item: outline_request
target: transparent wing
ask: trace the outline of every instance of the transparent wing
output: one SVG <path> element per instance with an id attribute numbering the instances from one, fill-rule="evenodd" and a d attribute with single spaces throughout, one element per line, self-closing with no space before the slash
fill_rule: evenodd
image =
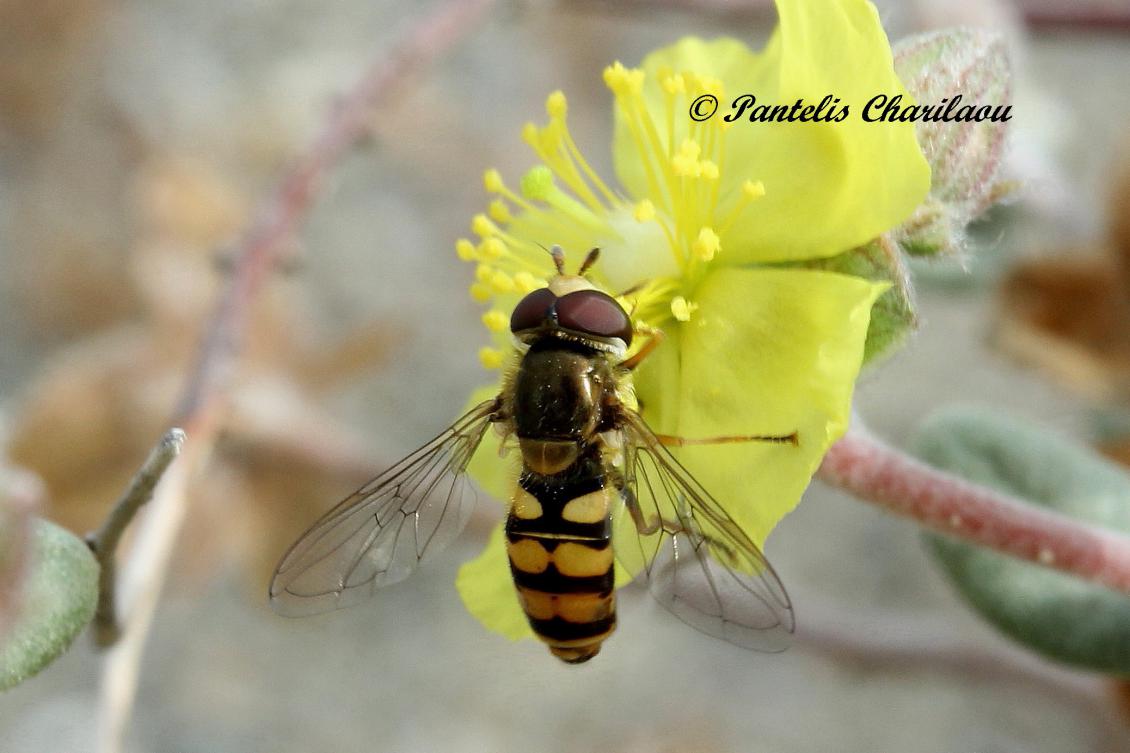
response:
<path id="1" fill-rule="evenodd" d="M 450 428 L 363 486 L 324 515 L 291 546 L 277 567 L 268 592 L 274 611 L 287 616 L 309 615 L 352 605 L 379 588 L 405 579 L 421 561 L 442 549 L 462 531 L 473 507 L 475 493 L 464 472 L 501 403 L 497 398 L 478 405 L 454 423 Z"/>
<path id="2" fill-rule="evenodd" d="M 666 449 L 638 414 L 625 410 L 623 487 L 624 511 L 615 522 L 615 551 L 620 564 L 634 575 L 643 574 L 654 597 L 679 618 L 702 632 L 742 647 L 769 652 L 784 651 L 795 624 L 790 600 L 781 582 L 764 555 L 723 508 Z"/>

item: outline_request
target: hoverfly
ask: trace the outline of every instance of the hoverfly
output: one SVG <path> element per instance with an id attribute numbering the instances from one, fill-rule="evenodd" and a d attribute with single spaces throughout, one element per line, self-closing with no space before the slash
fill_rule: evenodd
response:
<path id="1" fill-rule="evenodd" d="M 624 358 L 636 332 L 623 306 L 584 277 L 599 253 L 594 248 L 575 275 L 565 274 L 563 251 L 551 249 L 557 272 L 546 287 L 527 294 L 513 310 L 510 327 L 521 356 L 498 396 L 471 409 L 444 432 L 366 484 L 319 519 L 282 557 L 269 588 L 274 611 L 292 617 L 348 606 L 377 589 L 403 580 L 424 560 L 450 542 L 464 528 L 476 495 L 466 480 L 466 468 L 489 427 L 517 440 L 524 466 L 512 494 L 506 525 L 507 549 L 517 597 L 535 634 L 565 663 L 582 663 L 595 656 L 615 628 L 614 557 L 629 574 L 642 574 L 657 600 L 682 620 L 705 633 L 751 649 L 778 651 L 795 625 L 789 598 L 767 559 L 733 519 L 670 453 L 666 446 L 747 440 L 797 444 L 797 435 L 733 437 L 694 440 L 656 435 L 632 407 L 631 372 L 660 342 L 659 332 L 646 332 L 650 339 L 631 358 Z"/>

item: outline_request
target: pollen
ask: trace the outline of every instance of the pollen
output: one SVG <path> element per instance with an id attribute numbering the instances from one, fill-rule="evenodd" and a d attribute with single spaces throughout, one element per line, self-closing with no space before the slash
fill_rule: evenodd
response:
<path id="1" fill-rule="evenodd" d="M 482 366 L 487 369 L 497 369 L 501 367 L 503 359 L 503 355 L 501 351 L 497 349 L 489 347 L 482 347 L 479 352 L 479 359 Z"/>
<path id="2" fill-rule="evenodd" d="M 476 250 L 474 244 L 469 240 L 465 238 L 461 238 L 456 242 L 455 247 L 458 258 L 464 261 L 472 261 L 476 259 Z"/>
<path id="3" fill-rule="evenodd" d="M 505 224 L 511 222 L 513 218 L 507 205 L 502 199 L 495 199 L 490 203 L 488 211 L 490 216 L 494 221 Z"/>
<path id="4" fill-rule="evenodd" d="M 711 228 L 707 227 L 701 228 L 697 237 L 692 246 L 692 250 L 697 259 L 704 261 L 711 261 L 720 249 L 720 238 Z"/>
<path id="5" fill-rule="evenodd" d="M 486 238 L 496 234 L 498 230 L 497 226 L 484 214 L 478 214 L 473 217 L 471 228 L 472 232 L 481 237 Z"/>
<path id="6" fill-rule="evenodd" d="M 763 197 L 766 192 L 763 182 L 757 181 L 745 180 L 742 186 L 743 194 L 751 199 L 757 199 Z"/>
<path id="7" fill-rule="evenodd" d="M 615 93 L 619 93 L 619 90 L 623 87 L 625 78 L 625 69 L 620 61 L 616 61 L 611 65 L 606 67 L 603 72 L 603 78 L 607 87 Z"/>
<path id="8" fill-rule="evenodd" d="M 481 244 L 478 249 L 481 258 L 492 261 L 497 260 L 504 256 L 506 252 L 505 244 L 498 238 L 492 238 L 485 239 Z"/>
<path id="9" fill-rule="evenodd" d="M 721 96 L 723 92 L 724 88 L 722 81 L 716 77 L 710 76 L 699 76 L 699 85 L 704 92 L 712 94 L 716 96 Z"/>
<path id="10" fill-rule="evenodd" d="M 697 304 L 689 302 L 682 296 L 675 296 L 671 301 L 670 307 L 672 315 L 680 322 L 686 322 L 690 320 L 693 313 L 698 308 Z"/>
<path id="11" fill-rule="evenodd" d="M 671 160 L 671 167 L 677 177 L 698 177 L 701 173 L 702 168 L 698 158 L 701 152 L 701 146 L 695 141 L 691 139 L 685 139 Z"/>
<path id="12" fill-rule="evenodd" d="M 531 122 L 526 122 L 523 127 L 521 134 L 524 141 L 536 149 L 537 144 L 540 138 L 540 134 L 539 130 L 535 124 Z"/>
<path id="13" fill-rule="evenodd" d="M 627 69 L 617 60 L 610 66 L 606 67 L 603 73 L 604 80 L 609 89 L 618 96 L 633 96 L 640 95 L 645 75 L 642 69 Z"/>
<path id="14" fill-rule="evenodd" d="M 760 181 L 747 180 L 743 181 L 741 194 L 726 218 L 722 222 L 719 227 L 719 232 L 724 233 L 735 223 L 746 208 L 752 203 L 765 195 L 766 191 L 764 184 Z"/>
<path id="15" fill-rule="evenodd" d="M 697 159 L 701 153 L 701 145 L 696 141 L 692 139 L 685 139 L 681 144 L 679 148 L 679 154 L 690 160 L 697 160 Z"/>
<path id="16" fill-rule="evenodd" d="M 509 319 L 503 311 L 496 309 L 492 309 L 482 314 L 482 322 L 488 329 L 495 332 L 502 331 L 509 325 Z"/>
<path id="17" fill-rule="evenodd" d="M 498 170 L 492 168 L 484 171 L 483 178 L 484 187 L 487 192 L 492 194 L 501 192 L 504 188 L 504 183 Z"/>
<path id="18" fill-rule="evenodd" d="M 481 303 L 490 300 L 493 294 L 491 289 L 487 284 L 480 282 L 475 282 L 470 287 L 470 294 L 474 300 Z"/>
<path id="19" fill-rule="evenodd" d="M 655 218 L 656 212 L 654 205 L 650 200 L 644 199 L 636 204 L 633 213 L 634 218 L 638 222 L 647 222 Z"/>
<path id="20" fill-rule="evenodd" d="M 662 78 L 662 86 L 665 92 L 670 95 L 685 93 L 686 89 L 684 78 L 680 75 L 667 75 Z"/>
<path id="21" fill-rule="evenodd" d="M 713 161 L 705 160 L 700 163 L 702 177 L 708 180 L 717 180 L 720 173 L 718 166 Z"/>
<path id="22" fill-rule="evenodd" d="M 490 285 L 493 290 L 499 293 L 511 292 L 515 290 L 515 284 L 512 277 L 500 270 L 494 272 L 490 279 Z"/>
<path id="23" fill-rule="evenodd" d="M 530 273 L 523 270 L 515 274 L 514 281 L 517 290 L 522 293 L 528 293 L 546 286 L 546 281 L 535 277 Z"/>
<path id="24" fill-rule="evenodd" d="M 560 90 L 556 90 L 547 97 L 546 104 L 546 110 L 549 117 L 563 119 L 566 117 L 568 108 L 565 94 Z"/>

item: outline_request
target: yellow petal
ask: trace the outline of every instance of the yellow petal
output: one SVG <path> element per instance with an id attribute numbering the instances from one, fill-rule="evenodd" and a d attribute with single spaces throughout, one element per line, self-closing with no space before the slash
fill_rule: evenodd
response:
<path id="1" fill-rule="evenodd" d="M 689 323 L 673 326 L 667 341 L 640 368 L 635 382 L 645 418 L 655 431 L 693 439 L 740 435 L 787 435 L 798 431 L 799 445 L 748 443 L 678 448 L 674 453 L 759 544 L 783 516 L 795 507 L 827 448 L 847 429 L 854 382 L 860 366 L 872 303 L 887 286 L 835 273 L 779 269 L 720 269 L 713 271 L 694 293 L 699 309 Z"/>
<path id="2" fill-rule="evenodd" d="M 916 142 L 913 123 L 868 123 L 861 118 L 866 102 L 878 94 L 902 94 L 904 102 L 912 101 L 893 71 L 890 48 L 873 6 L 864 0 L 778 0 L 780 24 L 762 53 L 742 53 L 734 40 L 685 40 L 648 56 L 642 64 L 649 77 L 644 92 L 650 112 L 663 113 L 664 95 L 655 77 L 661 66 L 708 73 L 722 79 L 726 91 L 717 118 L 731 111 L 728 105 L 741 94 L 755 94 L 758 104 L 791 105 L 798 99 L 816 106 L 826 94 L 839 98 L 850 114 L 839 123 L 750 123 L 746 113 L 726 131 L 719 214 L 724 217 L 740 199 L 743 180 L 763 181 L 766 195 L 745 207 L 724 238 L 728 264 L 822 258 L 862 244 L 900 223 L 917 207 L 929 189 L 930 170 Z M 626 125 L 618 115 L 615 152 L 617 172 L 634 197 L 646 196 L 646 184 Z M 675 139 L 678 144 L 690 123 L 686 113 L 677 113 Z"/>
<path id="3" fill-rule="evenodd" d="M 505 537 L 503 525 L 499 524 L 492 533 L 487 545 L 481 554 L 461 567 L 456 580 L 456 586 L 467 610 L 487 628 L 512 640 L 532 637 L 533 633 L 519 604 L 515 588 L 512 581 L 505 546 Z"/>

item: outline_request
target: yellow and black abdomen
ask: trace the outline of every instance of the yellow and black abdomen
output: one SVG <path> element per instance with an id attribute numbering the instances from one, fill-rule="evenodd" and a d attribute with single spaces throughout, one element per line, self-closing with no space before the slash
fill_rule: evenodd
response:
<path id="1" fill-rule="evenodd" d="M 608 486 L 597 453 L 586 452 L 564 472 L 544 476 L 528 469 L 523 472 L 516 487 L 506 526 L 508 555 L 519 599 L 533 629 L 554 655 L 569 663 L 581 663 L 595 656 L 615 627 L 613 553 L 611 537 L 610 507 L 615 491 Z"/>

